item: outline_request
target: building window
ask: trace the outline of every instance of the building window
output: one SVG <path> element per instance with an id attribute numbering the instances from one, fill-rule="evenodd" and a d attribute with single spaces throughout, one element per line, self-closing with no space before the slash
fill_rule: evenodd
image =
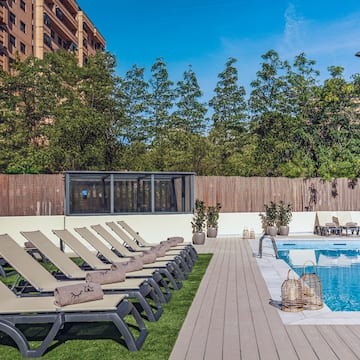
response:
<path id="1" fill-rule="evenodd" d="M 26 5 L 25 0 L 20 0 L 20 8 L 24 11 L 26 11 Z"/>
<path id="2" fill-rule="evenodd" d="M 63 44 L 63 43 L 62 39 L 59 35 L 58 38 L 58 44 L 61 48 Z"/>
<path id="3" fill-rule="evenodd" d="M 15 25 L 16 19 L 15 13 L 14 15 L 12 12 L 9 12 L 9 22 Z"/>
<path id="4" fill-rule="evenodd" d="M 52 42 L 50 36 L 48 34 L 44 33 L 44 43 L 50 48 L 52 48 Z"/>
<path id="5" fill-rule="evenodd" d="M 24 33 L 26 33 L 26 24 L 22 21 L 20 21 L 20 30 Z"/>
<path id="6" fill-rule="evenodd" d="M 58 7 L 56 7 L 56 11 L 54 12 L 56 12 L 56 16 L 61 20 L 63 20 L 63 14 L 60 8 Z"/>
<path id="7" fill-rule="evenodd" d="M 51 38 L 54 39 L 55 39 L 55 33 L 53 29 L 51 29 Z"/>
<path id="8" fill-rule="evenodd" d="M 26 54 L 26 45 L 24 43 L 20 42 L 20 49 L 21 53 Z"/>
<path id="9" fill-rule="evenodd" d="M 50 28 L 51 26 L 51 20 L 48 14 L 46 13 L 44 13 L 44 24 L 48 27 Z"/>
<path id="10" fill-rule="evenodd" d="M 13 45 L 11 46 L 16 47 L 16 38 L 12 35 L 10 33 L 9 37 L 9 41 L 10 45 Z"/>

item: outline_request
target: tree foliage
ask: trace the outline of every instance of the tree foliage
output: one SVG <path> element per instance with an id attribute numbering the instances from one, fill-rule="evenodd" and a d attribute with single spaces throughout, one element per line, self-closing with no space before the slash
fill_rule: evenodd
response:
<path id="1" fill-rule="evenodd" d="M 338 66 L 329 66 L 327 79 L 321 81 L 315 62 L 301 53 L 291 62 L 282 60 L 276 51 L 271 50 L 262 55 L 262 63 L 252 83 L 249 97 L 239 82 L 236 58 L 228 58 L 223 71 L 219 73 L 213 96 L 207 105 L 202 99 L 202 91 L 192 66 L 185 70 L 182 78 L 176 82 L 170 79 L 165 61 L 158 57 L 150 70 L 150 79 L 146 79 L 146 69 L 135 65 L 122 76 L 116 75 L 116 59 L 111 53 L 99 52 L 88 60 L 83 67 L 79 67 L 75 56 L 67 51 L 48 52 L 42 60 L 32 57 L 14 63 L 11 73 L 0 71 L 0 171 L 10 173 L 52 173 L 71 170 L 193 171 L 200 175 L 281 176 L 294 177 L 320 177 L 326 179 L 338 177 L 358 178 L 360 174 L 360 142 L 359 129 L 360 75 L 356 74 L 348 82 L 344 76 L 344 69 Z"/>

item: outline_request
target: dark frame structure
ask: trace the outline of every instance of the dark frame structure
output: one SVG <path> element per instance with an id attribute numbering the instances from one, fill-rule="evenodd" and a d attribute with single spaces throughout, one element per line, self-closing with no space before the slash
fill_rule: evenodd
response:
<path id="1" fill-rule="evenodd" d="M 194 181 L 195 173 L 176 172 L 178 173 L 162 172 L 93 172 L 70 171 L 65 173 L 65 215 L 104 215 L 138 213 L 148 214 L 165 213 L 191 213 L 193 210 L 194 196 Z"/>

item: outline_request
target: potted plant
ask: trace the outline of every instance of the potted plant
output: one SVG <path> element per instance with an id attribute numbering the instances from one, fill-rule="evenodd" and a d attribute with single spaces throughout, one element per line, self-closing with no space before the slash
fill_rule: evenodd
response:
<path id="1" fill-rule="evenodd" d="M 289 233 L 289 226 L 288 226 L 292 218 L 292 205 L 293 204 L 289 203 L 287 205 L 282 201 L 281 200 L 277 206 L 277 218 L 278 234 L 287 236 Z"/>
<path id="2" fill-rule="evenodd" d="M 217 236 L 218 226 L 219 213 L 221 209 L 221 204 L 217 202 L 216 206 L 208 206 L 207 208 L 206 217 L 207 233 L 207 237 L 214 238 Z"/>
<path id="3" fill-rule="evenodd" d="M 264 207 L 265 213 L 260 213 L 259 215 L 261 218 L 262 222 L 262 226 L 264 230 L 265 233 L 272 236 L 276 236 L 277 232 L 276 222 L 277 220 L 277 206 L 275 202 L 272 201 L 268 204 L 264 204 Z"/>
<path id="4" fill-rule="evenodd" d="M 205 240 L 205 233 L 204 231 L 206 219 L 205 206 L 204 201 L 197 199 L 195 202 L 194 216 L 192 222 L 191 222 L 193 234 L 193 243 L 196 244 L 201 245 L 199 244 L 204 244 Z"/>

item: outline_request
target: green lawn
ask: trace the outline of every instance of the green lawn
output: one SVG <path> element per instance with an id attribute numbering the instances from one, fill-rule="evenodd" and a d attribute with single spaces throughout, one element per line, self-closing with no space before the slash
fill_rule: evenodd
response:
<path id="1" fill-rule="evenodd" d="M 59 338 L 42 358 L 45 359 L 76 359 L 83 360 L 100 359 L 98 358 L 109 360 L 113 359 L 132 360 L 157 360 L 168 359 L 186 315 L 211 258 L 212 254 L 201 254 L 193 269 L 188 279 L 184 282 L 181 290 L 172 292 L 172 298 L 170 302 L 163 306 L 164 311 L 159 321 L 155 323 L 146 322 L 149 334 L 142 348 L 139 352 L 129 352 L 118 340 L 117 333 L 112 324 L 106 323 L 82 324 L 77 324 L 66 327 Z M 19 352 L 16 347 L 8 337 L 0 333 L 0 360 L 7 360 L 22 359 Z M 42 336 L 43 327 L 35 328 L 28 329 L 33 336 Z"/>

